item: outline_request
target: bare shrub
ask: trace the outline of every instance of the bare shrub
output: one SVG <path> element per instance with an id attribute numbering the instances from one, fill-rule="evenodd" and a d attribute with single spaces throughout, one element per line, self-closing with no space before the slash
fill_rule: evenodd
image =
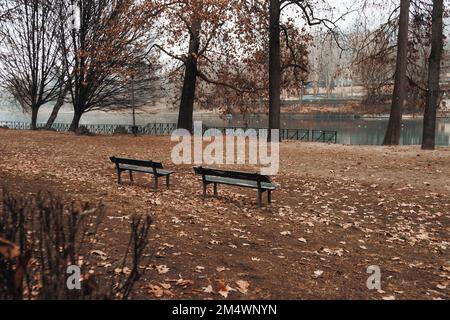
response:
<path id="1" fill-rule="evenodd" d="M 54 300 L 67 299 L 71 300 L 114 299 L 129 299 L 135 285 L 141 276 L 139 269 L 148 241 L 151 220 L 149 216 L 140 217 L 135 216 L 131 219 L 129 243 L 121 261 L 122 269 L 131 271 L 110 275 L 99 275 L 91 268 L 94 263 L 92 256 L 93 247 L 97 242 L 97 232 L 105 214 L 105 207 L 101 204 L 95 207 L 87 203 L 81 205 L 74 203 L 66 206 L 61 198 L 43 192 L 29 198 L 22 197 L 3 191 L 3 210 L 0 214 L 0 299 L 39 299 Z M 67 283 L 67 266 L 78 266 L 82 273 L 81 290 L 69 290 Z"/>

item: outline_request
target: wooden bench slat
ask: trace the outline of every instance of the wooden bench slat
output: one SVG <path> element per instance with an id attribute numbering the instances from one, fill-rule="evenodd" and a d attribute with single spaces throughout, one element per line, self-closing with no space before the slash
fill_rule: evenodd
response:
<path id="1" fill-rule="evenodd" d="M 207 191 L 207 186 L 210 184 L 214 184 L 214 195 L 217 195 L 217 185 L 222 184 L 243 187 L 257 189 L 258 191 L 258 206 L 262 208 L 262 196 L 265 191 L 267 193 L 268 203 L 271 204 L 271 193 L 280 187 L 278 185 L 272 182 L 269 176 L 258 174 L 260 173 L 254 173 L 216 169 L 198 167 L 194 167 L 195 174 L 202 176 L 203 186 L 203 196 L 206 197 Z"/>
<path id="2" fill-rule="evenodd" d="M 170 176 L 174 173 L 171 171 L 165 170 L 161 162 L 157 162 L 144 160 L 121 158 L 115 157 L 110 157 L 110 160 L 116 165 L 118 176 L 118 181 L 121 185 L 121 173 L 125 171 L 129 171 L 130 179 L 133 183 L 133 177 L 132 173 L 135 172 L 146 173 L 150 174 L 154 176 L 154 189 L 158 189 L 158 177 L 165 177 L 167 187 L 171 186 L 170 185 Z"/>
<path id="3" fill-rule="evenodd" d="M 207 182 L 224 184 L 240 186 L 254 188 L 258 188 L 258 184 L 257 181 L 244 180 L 240 179 L 229 178 L 210 176 L 206 175 L 205 178 Z M 272 190 L 276 190 L 278 187 L 278 185 L 271 183 L 262 182 L 261 184 L 261 188 L 263 189 Z"/>
<path id="4" fill-rule="evenodd" d="M 128 165 L 119 164 L 120 169 L 129 170 L 146 173 L 154 173 L 153 168 L 144 167 L 140 166 Z M 174 172 L 162 169 L 156 169 L 157 173 L 160 175 L 169 175 L 173 173 Z"/>

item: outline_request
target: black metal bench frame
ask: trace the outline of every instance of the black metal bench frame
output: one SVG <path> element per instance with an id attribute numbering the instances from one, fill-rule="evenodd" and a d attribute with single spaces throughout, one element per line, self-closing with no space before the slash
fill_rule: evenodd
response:
<path id="1" fill-rule="evenodd" d="M 199 167 L 194 167 L 194 172 L 198 175 L 202 175 L 203 189 L 203 197 L 206 198 L 208 185 L 213 184 L 214 188 L 214 196 L 218 196 L 218 184 L 222 184 L 241 187 L 249 188 L 258 190 L 258 207 L 262 209 L 262 201 L 263 193 L 267 191 L 267 196 L 268 204 L 271 204 L 272 200 L 272 192 L 280 187 L 272 182 L 269 176 L 262 175 L 258 173 L 253 173 L 236 171 L 222 170 Z M 230 180 L 221 182 L 220 179 L 213 181 L 208 181 L 208 176 L 231 179 Z M 243 181 L 252 182 L 256 182 L 256 185 L 250 184 L 242 184 Z M 232 183 L 234 179 L 236 183 Z"/>
<path id="2" fill-rule="evenodd" d="M 118 184 L 122 184 L 122 180 L 121 176 L 122 172 L 127 171 L 129 172 L 130 181 L 134 182 L 133 176 L 133 172 L 138 172 L 146 174 L 150 174 L 154 176 L 154 189 L 157 190 L 158 188 L 158 180 L 161 176 L 166 178 L 166 185 L 168 189 L 170 186 L 170 177 L 173 172 L 171 171 L 165 170 L 161 162 L 157 162 L 144 160 L 131 159 L 115 157 L 110 157 L 110 159 L 116 166 L 117 171 L 118 175 Z"/>

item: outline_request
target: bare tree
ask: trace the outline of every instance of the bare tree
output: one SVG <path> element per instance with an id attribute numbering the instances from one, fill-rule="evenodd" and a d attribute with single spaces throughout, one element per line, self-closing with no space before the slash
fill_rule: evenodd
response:
<path id="1" fill-rule="evenodd" d="M 431 47 L 431 52 L 429 60 L 428 85 L 428 89 L 424 119 L 424 123 L 422 149 L 431 150 L 435 150 L 436 120 L 436 114 L 440 92 L 440 87 L 439 83 L 440 79 L 441 62 L 443 49 L 443 23 L 444 7 L 443 0 L 434 0 L 433 3 L 432 24 Z"/>
<path id="2" fill-rule="evenodd" d="M 270 0 L 270 5 L 269 12 L 270 10 L 269 35 L 269 109 L 269 139 L 271 139 L 271 131 L 274 129 L 281 129 L 281 120 L 280 116 L 281 108 L 281 57 L 280 34 L 281 31 L 280 24 L 281 7 L 282 1 L 278 0 Z"/>
<path id="3" fill-rule="evenodd" d="M 1 85 L 8 90 L 20 104 L 24 110 L 31 111 L 32 117 L 31 129 L 36 129 L 38 112 L 41 106 L 53 100 L 57 97 L 61 84 L 61 80 L 56 71 L 59 61 L 59 40 L 58 15 L 52 0 L 9 0 L 0 2 L 1 7 L 3 12 L 8 12 L 6 19 L 0 20 L 0 34 L 2 38 L 2 49 L 0 53 L 0 75 Z"/>
<path id="4" fill-rule="evenodd" d="M 401 0 L 399 26 L 398 36 L 397 57 L 394 90 L 392 102 L 391 113 L 386 133 L 383 144 L 386 145 L 400 145 L 402 115 L 404 102 L 407 94 L 406 90 L 407 88 L 407 67 L 408 45 L 408 34 L 410 9 L 410 0 Z"/>
<path id="5" fill-rule="evenodd" d="M 356 55 L 353 65 L 355 71 L 366 90 L 366 98 L 363 104 L 370 107 L 378 105 L 383 107 L 392 103 L 393 91 L 393 85 L 395 81 L 398 44 L 399 20 L 399 7 L 395 7 L 390 13 L 386 21 L 374 29 L 366 26 L 366 16 L 362 18 L 363 30 L 354 35 L 353 45 L 356 49 Z M 431 13 L 432 1 L 413 0 L 411 3 L 408 33 L 408 45 L 406 63 L 406 77 L 407 81 L 405 98 L 402 110 L 422 111 L 425 106 L 427 89 L 426 76 L 428 72 L 428 58 L 430 51 Z M 375 10 L 381 5 L 382 1 L 373 5 Z"/>
<path id="6" fill-rule="evenodd" d="M 327 18 L 319 18 L 314 15 L 314 1 L 304 0 L 293 0 L 289 1 L 283 0 L 270 0 L 269 9 L 270 14 L 269 23 L 269 50 L 270 54 L 269 71 L 269 141 L 271 138 L 271 130 L 281 128 L 280 114 L 281 110 L 281 101 L 280 96 L 281 90 L 282 68 L 280 60 L 281 56 L 280 34 L 282 29 L 281 24 L 281 17 L 286 8 L 293 8 L 297 13 L 303 17 L 307 25 L 312 26 L 321 24 L 332 33 L 333 37 L 337 40 L 337 32 L 335 32 L 336 21 L 333 21 Z M 292 68 L 305 68 L 300 64 L 293 64 L 288 67 Z M 341 16 L 338 20 L 342 18 Z"/>
<path id="7" fill-rule="evenodd" d="M 57 99 L 50 115 L 45 126 L 47 130 L 51 129 L 58 115 L 60 110 L 63 106 L 66 100 L 66 97 L 70 89 L 70 85 L 67 81 L 66 84 L 62 84 L 59 89 L 59 91 Z M 65 73 L 60 76 L 65 77 Z"/>
<path id="8" fill-rule="evenodd" d="M 204 0 L 183 0 L 170 2 L 159 0 L 160 5 L 166 5 L 162 18 L 165 26 L 167 22 L 170 27 L 163 30 L 165 43 L 156 45 L 160 50 L 176 61 L 175 71 L 171 73 L 177 76 L 181 74 L 182 82 L 181 93 L 179 101 L 179 108 L 178 127 L 193 131 L 193 118 L 194 104 L 198 96 L 199 80 L 205 83 L 234 89 L 238 92 L 246 91 L 248 88 L 240 88 L 233 83 L 229 82 L 225 73 L 221 73 L 222 78 L 217 78 L 217 67 L 226 61 L 229 64 L 233 64 L 241 53 L 233 41 L 235 37 L 242 40 L 243 37 L 236 32 L 239 27 L 239 19 L 242 18 L 241 1 L 234 0 L 230 1 Z"/>
<path id="9" fill-rule="evenodd" d="M 236 113 L 246 114 L 256 112 L 265 112 L 268 106 L 269 90 L 269 65 L 268 38 L 267 18 L 259 12 L 253 16 L 250 12 L 247 16 L 249 26 L 241 26 L 246 34 L 245 38 L 253 40 L 249 41 L 239 41 L 236 45 L 242 52 L 234 62 L 227 60 L 222 61 L 216 60 L 214 65 L 210 66 L 209 75 L 221 81 L 200 81 L 196 96 L 198 105 L 202 108 L 207 109 L 218 108 L 222 114 Z M 309 63 L 308 59 L 312 38 L 305 28 L 301 28 L 288 21 L 280 25 L 280 45 L 281 91 L 299 94 L 306 82 L 309 74 Z M 250 28 L 250 24 L 264 26 L 258 30 Z M 263 20 L 262 24 L 254 23 L 257 19 Z M 224 85 L 228 83 L 233 85 Z"/>
<path id="10" fill-rule="evenodd" d="M 74 116 L 70 127 L 70 131 L 75 131 L 79 125 L 82 115 L 87 112 L 97 110 L 119 110 L 131 107 L 133 103 L 137 106 L 142 106 L 155 97 L 156 87 L 156 56 L 150 52 L 154 38 L 150 31 L 153 17 L 157 14 L 158 10 L 152 7 L 150 2 L 146 2 L 131 0 L 106 1 L 102 0 L 82 0 L 74 2 L 80 10 L 79 23 L 79 28 L 70 28 L 62 36 L 64 64 L 66 75 L 70 84 L 69 89 L 70 96 L 74 111 Z M 60 12 L 62 21 L 68 21 L 72 14 L 70 9 L 74 7 L 62 3 Z M 130 96 L 131 86 L 135 91 L 135 100 Z M 60 28 L 65 28 L 64 23 Z"/>

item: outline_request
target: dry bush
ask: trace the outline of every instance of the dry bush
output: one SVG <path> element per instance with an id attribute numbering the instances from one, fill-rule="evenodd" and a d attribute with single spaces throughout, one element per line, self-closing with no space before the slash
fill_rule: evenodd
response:
<path id="1" fill-rule="evenodd" d="M 95 207 L 87 203 L 79 205 L 72 203 L 67 207 L 61 198 L 43 192 L 27 198 L 3 191 L 3 210 L 0 214 L 0 299 L 44 299 L 51 300 L 68 299 L 72 300 L 85 299 L 128 299 L 141 275 L 139 269 L 148 240 L 151 218 L 147 216 L 143 217 L 133 216 L 130 227 L 131 231 L 128 246 L 121 263 L 122 270 L 126 269 L 131 271 L 112 275 L 98 275 L 89 267 L 93 265 L 92 250 L 97 241 L 97 232 L 105 214 L 105 208 L 101 204 Z M 76 265 L 80 267 L 82 273 L 81 290 L 69 290 L 67 283 L 67 267 Z"/>

